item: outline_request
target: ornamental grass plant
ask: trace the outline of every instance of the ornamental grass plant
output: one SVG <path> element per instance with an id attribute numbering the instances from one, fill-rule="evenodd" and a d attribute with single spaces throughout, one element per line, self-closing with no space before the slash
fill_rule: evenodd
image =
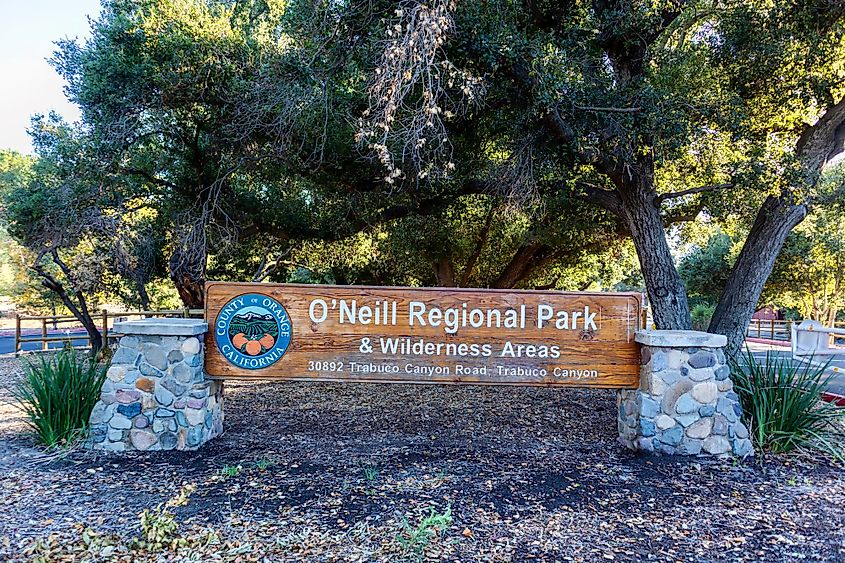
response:
<path id="1" fill-rule="evenodd" d="M 70 444 L 86 430 L 91 413 L 100 396 L 100 392 L 106 376 L 107 365 L 80 354 L 73 347 L 65 347 L 59 353 L 41 356 L 35 361 L 27 361 L 24 367 L 25 377 L 13 393 L 26 417 L 28 423 L 36 433 L 39 442 L 50 447 Z"/>
<path id="2" fill-rule="evenodd" d="M 768 352 L 762 362 L 748 350 L 731 360 L 732 378 L 744 412 L 744 417 L 751 436 L 758 448 L 775 453 L 782 453 L 794 450 L 818 450 L 831 455 L 841 461 L 845 461 L 843 454 L 843 424 L 845 420 L 845 409 L 823 400 L 822 395 L 828 388 L 832 375 L 827 373 L 828 363 L 820 365 L 811 361 L 799 363 L 787 357 L 776 356 Z"/>

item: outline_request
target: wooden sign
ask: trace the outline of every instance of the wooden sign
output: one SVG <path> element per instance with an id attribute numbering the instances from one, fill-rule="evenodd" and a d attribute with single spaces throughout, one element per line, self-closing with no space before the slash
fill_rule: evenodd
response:
<path id="1" fill-rule="evenodd" d="M 619 388 L 637 388 L 639 376 L 639 352 L 633 338 L 639 326 L 641 305 L 637 293 L 579 293 L 430 288 L 413 288 L 208 282 L 206 286 L 206 318 L 210 324 L 206 339 L 206 370 L 210 377 L 264 378 L 293 380 L 532 385 L 562 385 Z"/>

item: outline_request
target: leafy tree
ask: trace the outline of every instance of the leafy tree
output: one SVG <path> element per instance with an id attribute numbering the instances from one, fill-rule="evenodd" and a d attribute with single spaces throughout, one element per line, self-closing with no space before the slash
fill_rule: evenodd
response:
<path id="1" fill-rule="evenodd" d="M 845 218 L 841 211 L 828 209 L 814 213 L 789 236 L 765 288 L 764 298 L 778 305 L 800 311 L 803 317 L 817 320 L 828 326 L 832 326 L 839 312 L 845 308 Z"/>
<path id="2" fill-rule="evenodd" d="M 518 169 L 519 186 L 586 199 L 608 210 L 624 225 L 635 245 L 658 327 L 690 328 L 687 294 L 672 258 L 664 227 L 674 221 L 692 219 L 705 209 L 712 215 L 744 214 L 751 226 L 714 314 L 710 329 L 727 335 L 736 347 L 787 234 L 816 206 L 825 206 L 840 196 L 844 188 L 819 182 L 828 163 L 840 150 L 845 105 L 840 86 L 843 75 L 842 4 L 813 2 L 523 2 L 453 3 L 443 0 L 427 4 L 405 3 L 390 17 L 380 4 L 372 9 L 384 17 L 384 50 L 365 65 L 377 68 L 370 82 L 370 103 L 360 124 L 359 139 L 386 168 L 385 182 L 417 184 L 433 178 L 499 175 Z"/>
<path id="3" fill-rule="evenodd" d="M 102 347 L 102 338 L 93 317 L 91 300 L 106 295 L 116 287 L 115 280 L 132 285 L 141 304 L 149 304 L 146 287 L 156 272 L 156 259 L 150 254 L 156 243 L 151 219 L 138 211 L 136 202 L 124 199 L 124 192 L 113 190 L 113 186 L 92 163 L 90 138 L 86 133 L 65 124 L 54 115 L 47 119 L 35 117 L 31 131 L 38 158 L 34 160 L 26 174 L 5 178 L 2 191 L 5 195 L 4 217 L 10 235 L 27 250 L 28 267 L 38 278 L 85 327 L 95 352 Z"/>
<path id="4" fill-rule="evenodd" d="M 736 258 L 737 250 L 735 244 L 730 235 L 720 230 L 708 238 L 704 246 L 696 246 L 685 256 L 681 260 L 679 266 L 679 272 L 688 290 L 690 297 L 698 297 L 708 305 L 715 305 L 724 289 Z"/>

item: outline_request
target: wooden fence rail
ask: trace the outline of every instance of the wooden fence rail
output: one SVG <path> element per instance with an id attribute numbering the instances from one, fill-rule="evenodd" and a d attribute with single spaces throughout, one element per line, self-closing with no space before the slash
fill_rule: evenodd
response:
<path id="1" fill-rule="evenodd" d="M 49 328 L 51 324 L 55 330 L 61 324 L 73 323 L 79 321 L 72 315 L 16 315 L 14 349 L 16 354 L 21 353 L 23 344 L 30 342 L 41 342 L 41 350 L 48 350 L 50 342 L 72 342 L 76 340 L 87 340 L 87 346 L 92 345 L 87 335 L 49 335 Z M 103 309 L 98 316 L 99 328 L 105 345 L 109 338 L 119 336 L 109 330 L 109 319 L 114 319 L 130 317 L 170 317 L 179 316 L 187 318 L 204 316 L 204 309 L 184 309 L 111 312 Z M 23 324 L 37 322 L 40 329 L 40 335 L 23 335 L 24 328 Z"/>

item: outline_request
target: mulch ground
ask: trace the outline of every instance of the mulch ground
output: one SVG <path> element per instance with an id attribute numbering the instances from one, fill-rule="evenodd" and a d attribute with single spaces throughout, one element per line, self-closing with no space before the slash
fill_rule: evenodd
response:
<path id="1" fill-rule="evenodd" d="M 839 467 L 792 456 L 742 462 L 719 462 L 638 456 L 616 444 L 614 392 L 598 390 L 346 384 L 260 383 L 226 385 L 225 434 L 196 452 L 166 452 L 104 456 L 81 451 L 51 457 L 36 449 L 6 391 L 0 392 L 0 560 L 169 561 L 173 560 L 276 561 L 774 561 L 840 561 L 845 559 L 845 477 Z M 176 526 L 158 546 L 142 540 L 140 513 L 168 502 Z M 0 386 L 10 386 L 21 372 L 16 359 L 1 359 Z M 435 526 L 425 526 L 425 517 L 442 516 Z"/>

